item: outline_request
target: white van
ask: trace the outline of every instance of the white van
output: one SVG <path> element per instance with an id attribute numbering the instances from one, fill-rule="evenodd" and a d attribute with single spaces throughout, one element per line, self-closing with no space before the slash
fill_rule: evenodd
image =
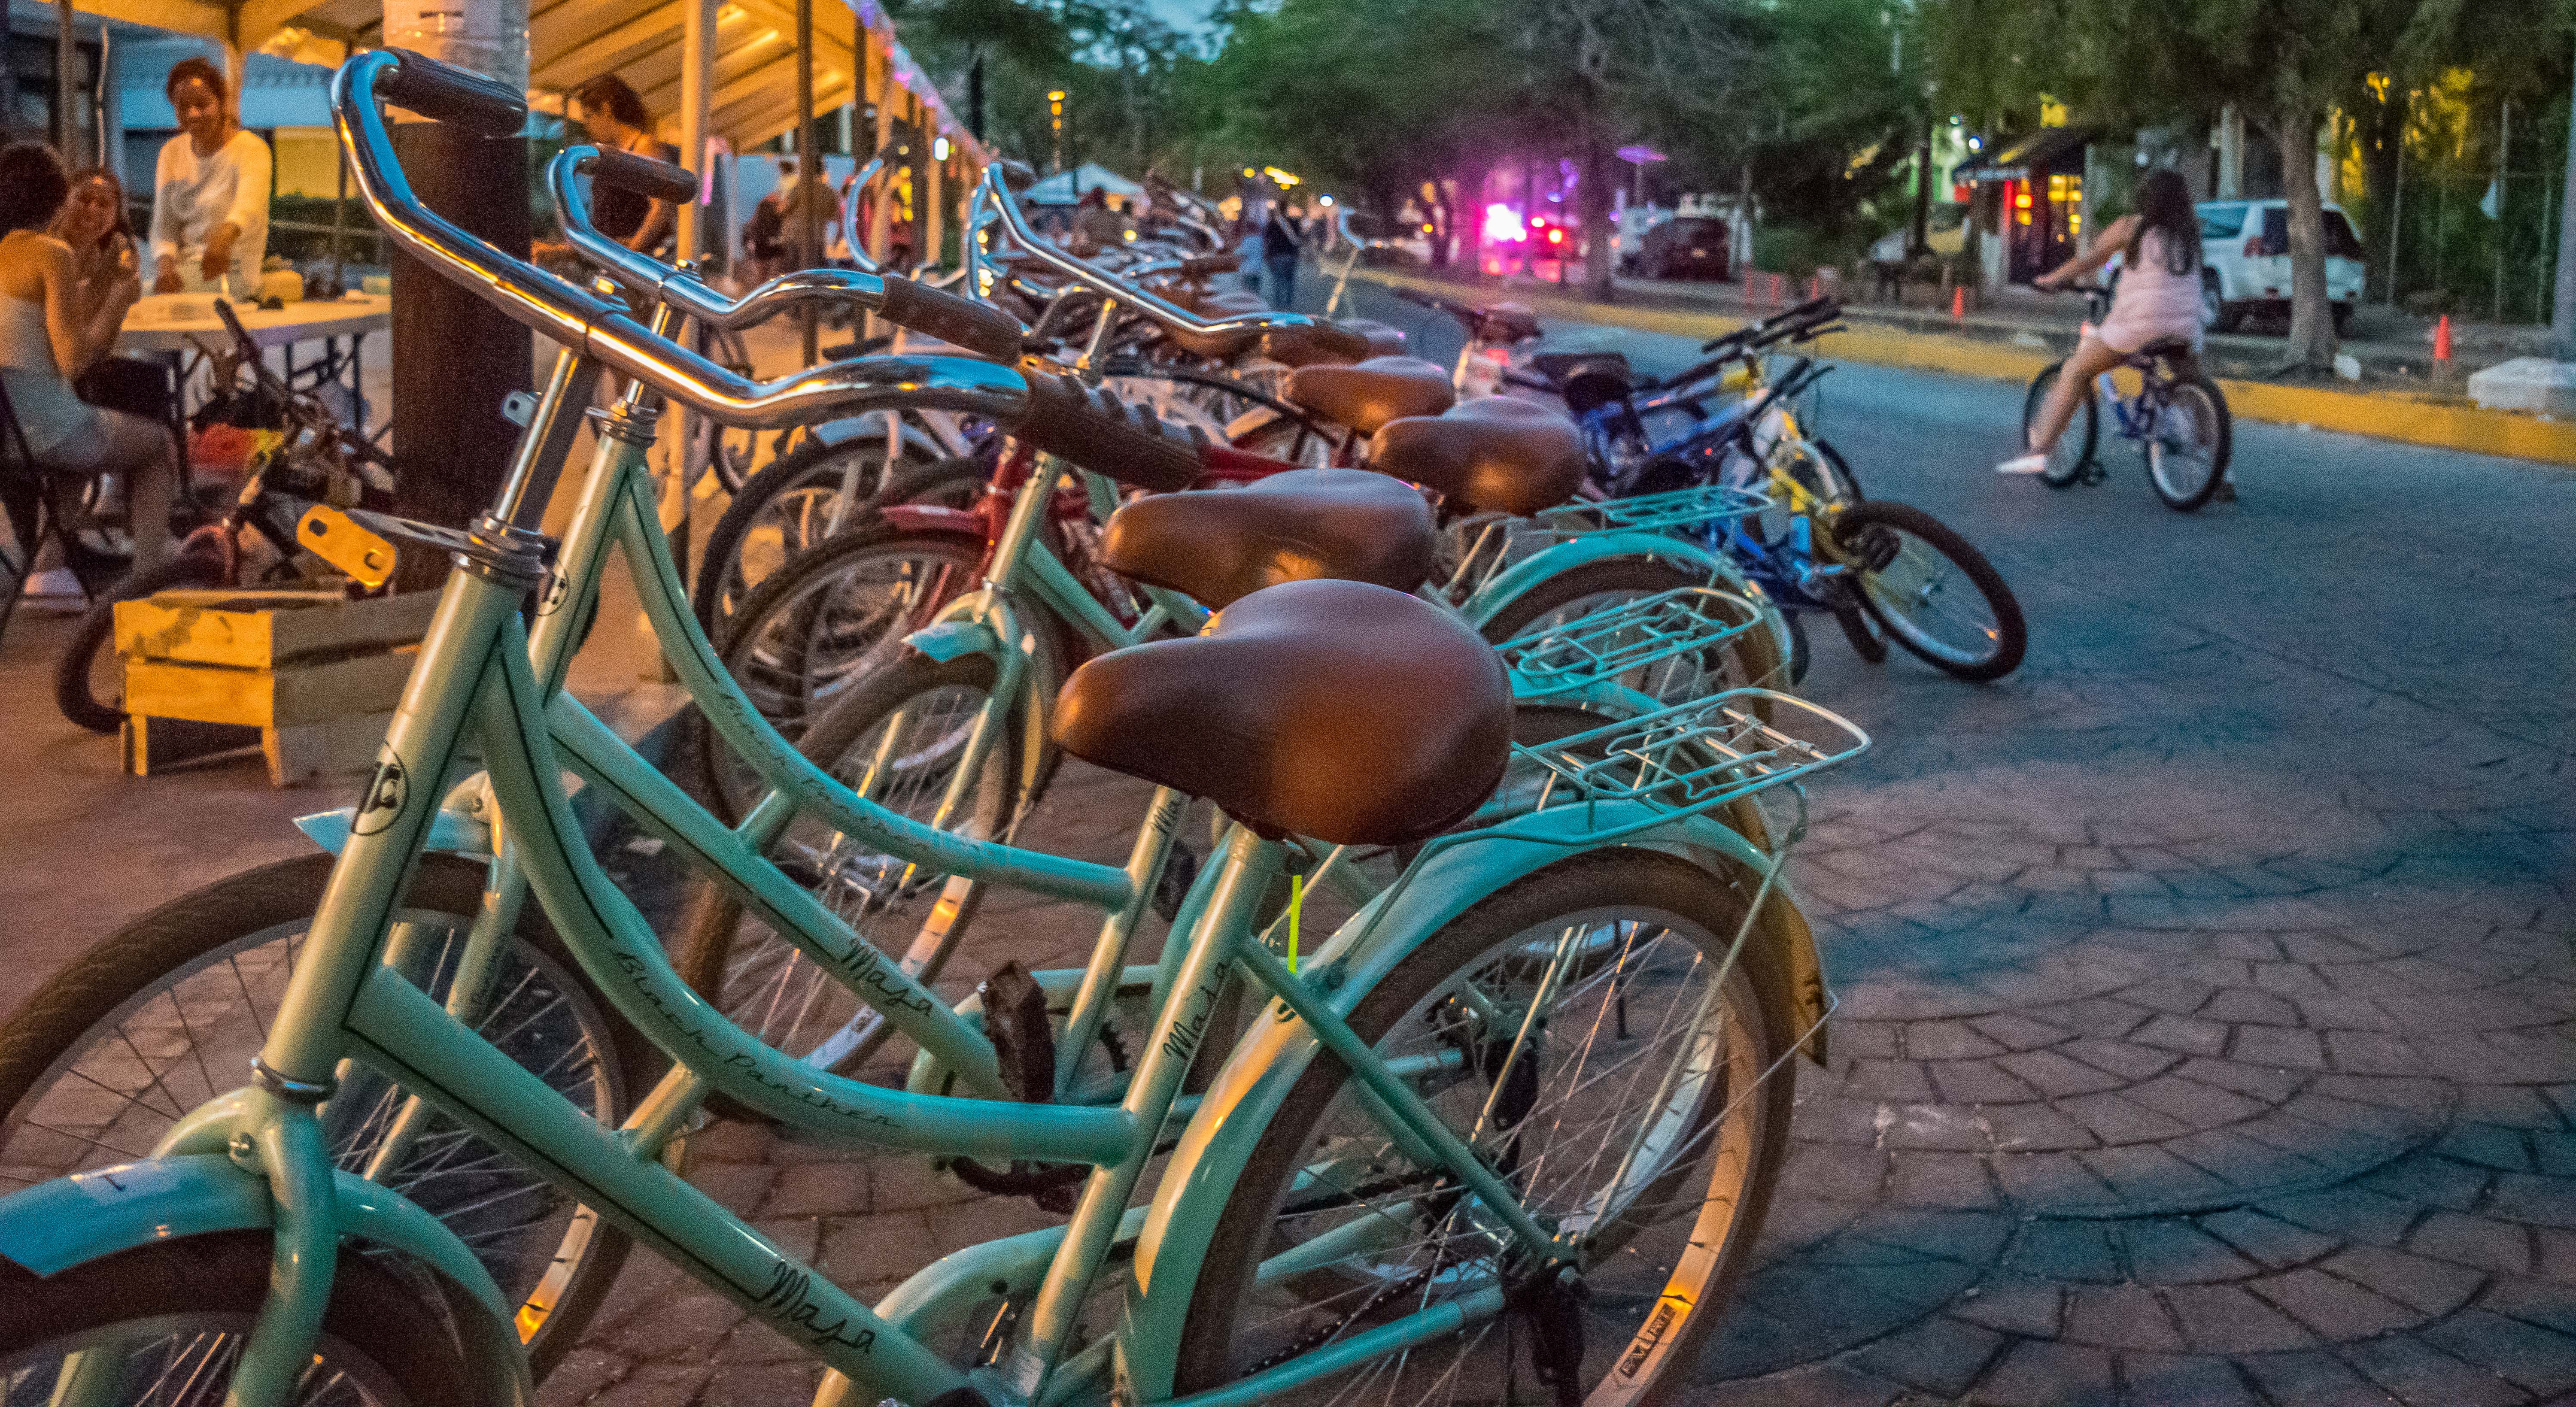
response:
<path id="1" fill-rule="evenodd" d="M 2202 229 L 2203 322 L 2214 331 L 2234 331 L 2249 313 L 2259 310 L 2286 313 L 2291 295 L 2287 202 L 2276 199 L 2205 202 L 2196 206 Z M 2338 206 L 2324 206 L 2327 292 L 2336 333 L 2344 334 L 2353 308 L 2362 296 L 2365 277 L 2364 252 L 2350 222 Z"/>

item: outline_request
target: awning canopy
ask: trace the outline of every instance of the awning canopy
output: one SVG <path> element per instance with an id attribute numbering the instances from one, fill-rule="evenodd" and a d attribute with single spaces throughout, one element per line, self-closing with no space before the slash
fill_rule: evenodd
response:
<path id="1" fill-rule="evenodd" d="M 1142 194 L 1145 188 L 1141 184 L 1123 177 L 1095 163 L 1082 163 L 1074 169 L 1058 173 L 1032 184 L 1020 197 L 1023 203 L 1046 205 L 1070 205 L 1078 203 L 1082 196 L 1095 189 L 1125 199 Z"/>
<path id="2" fill-rule="evenodd" d="M 1963 184 L 2028 179 L 2033 173 L 2048 170 L 2066 156 L 2081 152 L 2098 134 L 2097 129 L 2086 127 L 2055 127 L 1997 143 L 1993 154 L 1953 169 L 1952 184 Z"/>
<path id="3" fill-rule="evenodd" d="M 656 116 L 675 121 L 678 110 L 685 0 L 530 0 L 530 85 L 537 94 L 559 94 L 600 73 L 615 72 L 633 86 Z M 741 151 L 788 131 L 795 125 L 795 0 L 722 0 L 717 11 L 709 132 Z M 74 0 L 79 13 L 200 36 L 253 52 L 283 41 L 288 30 L 301 29 L 340 45 L 362 47 L 379 42 L 383 0 Z M 933 134 L 946 136 L 979 167 L 985 158 L 928 78 L 895 38 L 891 23 L 874 0 L 814 0 L 814 108 L 820 114 L 862 98 L 862 34 L 872 41 L 889 90 L 899 89 L 926 110 Z M 326 60 L 305 45 L 293 57 Z"/>

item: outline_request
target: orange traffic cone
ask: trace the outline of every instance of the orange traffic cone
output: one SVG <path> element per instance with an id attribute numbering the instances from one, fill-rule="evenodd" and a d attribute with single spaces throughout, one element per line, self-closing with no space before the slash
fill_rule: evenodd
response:
<path id="1" fill-rule="evenodd" d="M 1966 309 L 1965 288 L 1964 284 L 1954 285 L 1950 314 L 1953 319 L 1964 319 Z"/>
<path id="2" fill-rule="evenodd" d="M 2433 340 L 2433 357 L 2436 362 L 2449 362 L 2453 355 L 2453 347 L 2450 316 L 2444 313 L 2438 321 Z"/>

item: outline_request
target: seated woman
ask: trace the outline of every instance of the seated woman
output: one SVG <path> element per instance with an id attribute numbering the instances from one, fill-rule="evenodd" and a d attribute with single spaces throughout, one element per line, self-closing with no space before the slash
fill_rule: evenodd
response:
<path id="1" fill-rule="evenodd" d="M 654 136 L 650 116 L 636 90 L 614 74 L 602 74 L 582 84 L 568 96 L 566 116 L 585 130 L 590 141 L 602 147 L 623 150 L 663 162 L 678 164 L 679 150 Z M 601 232 L 630 249 L 647 254 L 662 254 L 675 231 L 677 207 L 671 202 L 605 186 L 594 186 L 590 193 L 592 222 Z"/>
<path id="2" fill-rule="evenodd" d="M 157 565 L 169 555 L 171 505 L 179 477 L 171 430 L 153 419 L 88 405 L 77 396 L 71 382 L 106 353 L 141 290 L 134 252 L 127 243 L 111 257 L 85 256 L 50 231 L 71 192 L 61 160 L 45 144 L 26 142 L 0 149 L 0 381 L 39 468 L 69 475 L 121 477 L 126 483 L 136 571 Z"/>
<path id="3" fill-rule="evenodd" d="M 222 72 L 204 58 L 191 57 L 172 66 L 164 87 L 183 130 L 163 146 L 157 163 L 151 233 L 156 293 L 217 292 L 237 301 L 256 298 L 265 258 L 272 159 L 267 145 L 256 135 L 238 127 L 226 106 L 226 84 Z"/>

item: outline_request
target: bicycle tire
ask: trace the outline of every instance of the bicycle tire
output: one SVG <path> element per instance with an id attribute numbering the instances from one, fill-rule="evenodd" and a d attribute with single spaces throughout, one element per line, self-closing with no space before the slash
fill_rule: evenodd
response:
<path id="1" fill-rule="evenodd" d="M 1846 593 L 1828 610 L 1856 655 L 1866 663 L 1883 664 L 1890 655 L 1886 638 L 1876 632 L 1871 617 Z"/>
<path id="2" fill-rule="evenodd" d="M 824 538 L 828 521 L 826 500 L 838 498 L 835 488 L 847 475 L 847 465 L 858 460 L 859 502 L 841 517 L 841 532 L 868 526 L 890 478 L 885 465 L 882 436 L 830 443 L 811 437 L 746 478 L 708 534 L 691 603 L 709 637 L 720 641 L 724 621 L 759 582 L 746 576 L 744 553 L 764 524 L 781 534 L 774 571 Z M 784 504 L 819 494 L 819 501 L 791 511 L 788 522 L 774 521 Z"/>
<path id="3" fill-rule="evenodd" d="M 1858 602 L 1898 645 L 1954 677 L 1980 682 L 2001 678 L 2019 665 L 2027 649 L 2025 618 L 2010 588 L 1988 559 L 1963 537 L 1923 510 L 1884 499 L 1851 506 L 1830 521 L 1835 554 L 1852 565 Z M 1984 602 L 1992 621 L 1992 647 L 1978 654 L 1934 642 L 1909 614 L 1891 609 L 1901 592 L 1910 591 L 1927 603 L 1938 587 L 1889 586 L 1881 576 L 1890 562 L 1867 564 L 1880 545 L 1870 540 L 1874 530 L 1883 530 L 1901 552 L 1896 534 L 1911 535 L 1966 576 Z"/>
<path id="4" fill-rule="evenodd" d="M 1656 1085 L 1655 1119 L 1679 1119 L 1657 1151 L 1669 1164 L 1641 1174 L 1623 1158 L 1604 1193 L 1635 1192 L 1617 1205 L 1601 1238 L 1614 1252 L 1586 1257 L 1595 1277 L 1624 1282 L 1633 1268 L 1655 1284 L 1591 1302 L 1644 1322 L 1612 1337 L 1591 1333 L 1578 1392 L 1613 1371 L 1627 1374 L 1619 1401 L 1649 1407 L 1681 1391 L 1751 1257 L 1786 1153 L 1795 1086 L 1793 1010 L 1775 953 L 1752 941 L 1716 988 L 1723 1032 L 1704 1039 L 1693 1025 L 1681 1037 L 1724 1053 L 1688 1085 Z M 1331 1187 L 1306 1150 L 1326 1134 L 1349 1075 L 1341 1061 L 1318 1055 L 1291 1087 L 1226 1196 L 1182 1322 L 1175 1391 L 1189 1395 L 1231 1382 L 1281 1336 L 1292 1350 L 1323 1335 L 1324 1325 L 1298 1335 L 1303 1315 L 1359 1323 L 1374 1300 L 1355 1300 L 1373 1281 L 1393 1285 L 1407 1247 L 1331 1263 L 1272 1283 L 1279 1320 L 1243 1324 L 1259 1265 L 1282 1243 L 1285 1216 L 1329 1216 L 1368 1189 Z M 1545 934 L 1639 914 L 1687 945 L 1689 972 L 1725 949 L 1750 901 L 1750 886 L 1663 855 L 1597 850 L 1554 864 L 1481 899 L 1390 969 L 1345 1018 L 1371 1046 L 1404 1039 L 1418 1014 L 1442 1009 L 1442 994 L 1469 973 L 1544 982 Z M 1437 1030 L 1439 1048 L 1465 1053 L 1465 1076 L 1445 1091 L 1426 1091 L 1454 1127 L 1482 1114 L 1516 1082 L 1479 1077 L 1476 1066 L 1502 1054 L 1472 1033 L 1462 1005 Z M 1508 1139 L 1487 1141 L 1542 1214 L 1568 1199 L 1530 1179 L 1573 1166 L 1580 1191 L 1593 1164 L 1524 1154 L 1519 1130 L 1538 1126 L 1555 1071 L 1538 1070 Z M 1460 1356 L 1443 1369 L 1447 1340 L 1420 1346 L 1387 1373 L 1394 1380 L 1418 1362 L 1434 1386 L 1451 1374 L 1490 1382 L 1511 1371 L 1508 1333 L 1489 1372 L 1461 1372 L 1484 1339 L 1468 1336 Z M 1428 1245 L 1478 1239 L 1479 1232 L 1450 1233 L 1459 1199 L 1442 1212 L 1436 1194 L 1383 1209 L 1384 1195 L 1361 1197 L 1366 1215 L 1437 1216 Z M 1621 1011 L 1613 1042 L 1632 1040 L 1621 972 L 1643 984 L 1661 958 L 1636 961 L 1623 945 L 1612 979 L 1579 984 Z M 1634 1213 L 1672 1194 L 1690 1220 L 1687 1242 L 1639 1251 L 1634 1242 L 1667 1229 L 1637 1224 Z M 1356 1141 L 1334 1143 L 1335 1153 L 1400 1194 L 1407 1179 L 1387 1176 L 1392 1149 L 1370 1154 Z M 1603 1032 L 1579 1016 L 1546 1029 L 1573 1032 L 1587 1054 Z M 1709 1196 L 1690 1197 L 1700 1162 L 1709 1165 Z M 1470 1263 L 1440 1286 L 1454 1293 L 1475 1273 Z M 1432 1292 L 1429 1285 L 1407 1291 L 1402 1308 L 1417 1308 Z M 1624 1091 L 1609 1090 L 1582 1106 L 1578 1121 Z M 1304 1192 L 1310 1211 L 1283 1209 L 1291 1190 Z M 1393 1380 L 1369 1395 L 1393 1403 L 1402 1396 Z M 1553 1134 L 1570 1115 L 1559 1112 L 1541 1135 Z M 1437 1096 L 1451 1091 L 1465 1097 L 1444 1107 Z M 1691 1152 L 1712 1131 L 1705 1157 Z"/>
<path id="5" fill-rule="evenodd" d="M 804 1060 L 847 1029 L 862 1010 L 848 992 L 791 945 L 751 917 L 731 891 L 702 877 L 694 886 L 674 955 L 680 977 L 744 1029 L 783 1052 Z M 997 674 L 991 657 L 973 653 L 943 663 L 908 651 L 895 664 L 872 673 L 816 719 L 799 743 L 804 755 L 833 776 L 848 780 L 854 758 L 874 755 L 876 729 L 908 704 L 944 690 L 961 688 L 989 693 Z M 863 857 L 854 866 L 836 834 L 824 860 L 803 865 L 825 882 L 815 892 L 863 937 L 897 956 L 937 905 L 946 876 L 927 875 L 908 888 L 910 898 L 899 906 L 878 907 L 890 856 Z M 1022 731 L 1017 719 L 1003 731 L 971 796 L 973 834 L 985 839 L 999 839 L 1020 808 L 1024 783 Z M 916 976 L 932 983 L 973 920 L 978 903 L 970 898 L 948 918 L 944 948 Z M 928 822 L 939 793 L 932 789 L 924 806 L 905 806 L 900 795 L 877 798 L 900 813 Z M 833 1058 L 824 1068 L 845 1074 L 868 1057 L 863 1049 Z M 810 848 L 812 841 L 792 824 L 772 849 Z M 719 1095 L 710 1105 L 729 1118 L 760 1119 Z M 885 915 L 899 916 L 899 924 L 877 921 Z"/>
<path id="6" fill-rule="evenodd" d="M 2051 488 L 2064 489 L 2082 480 L 2084 465 L 2092 460 L 2098 445 L 2099 428 L 2097 403 L 2089 388 L 2081 398 L 2044 471 L 2035 477 Z M 2022 444 L 2028 446 L 2031 432 L 2049 390 L 2062 373 L 2065 364 L 2062 359 L 2043 369 L 2033 378 L 2026 393 L 2022 419 Z M 2066 451 L 2070 443 L 2075 447 L 2071 456 Z"/>
<path id="7" fill-rule="evenodd" d="M 143 572 L 129 575 L 90 605 L 56 664 L 54 682 L 56 704 L 67 719 L 86 730 L 101 734 L 116 734 L 125 716 L 119 693 L 117 705 L 99 697 L 94 676 L 101 651 L 112 649 L 115 603 L 142 599 L 162 590 L 228 586 L 222 564 L 211 551 L 181 553 Z"/>
<path id="8" fill-rule="evenodd" d="M 977 584 L 985 544 L 983 538 L 960 532 L 906 530 L 880 524 L 828 540 L 762 581 L 734 614 L 718 650 L 724 665 L 761 713 L 791 741 L 867 667 L 871 653 L 900 634 L 927 624 L 940 604 Z M 768 788 L 749 781 L 748 769 L 723 748 L 710 727 L 699 728 L 702 765 L 720 812 L 739 816 L 733 809 Z M 876 610 L 841 611 L 845 592 L 882 576 L 894 595 Z"/>
<path id="9" fill-rule="evenodd" d="M 2205 375 L 2197 373 L 2175 379 L 2168 388 L 2166 404 L 2158 410 L 2159 416 L 2175 413 L 2189 400 L 2200 400 L 2206 415 L 2207 442 L 2210 447 L 2210 468 L 2204 480 L 2195 487 L 2178 491 L 2166 481 L 2162 438 L 2151 431 L 2142 441 L 2150 485 L 2164 505 L 2177 512 L 2195 512 L 2210 501 L 2226 478 L 2232 453 L 2232 419 L 2222 392 Z"/>
<path id="10" fill-rule="evenodd" d="M 961 457 L 904 467 L 888 480 L 873 506 L 879 508 L 896 505 L 934 506 L 970 510 L 980 501 L 991 480 L 992 466 L 980 457 Z"/>
<path id="11" fill-rule="evenodd" d="M 269 1296 L 274 1237 L 270 1231 L 219 1232 L 157 1241 L 92 1260 L 47 1278 L 0 1259 L 0 1362 L 12 1367 L 11 1384 L 30 1390 L 29 1402 L 51 1400 L 62 1381 L 39 1365 L 53 1353 L 113 1351 L 100 1339 L 122 1324 L 143 1339 L 141 1374 L 178 1379 L 207 1392 L 188 1401 L 220 1401 L 229 1382 L 220 1342 L 171 1365 L 172 1350 L 161 1345 L 195 1319 L 199 1335 L 217 1333 L 237 1342 Z M 337 1261 L 316 1352 L 320 1367 L 332 1373 L 323 1393 L 297 1392 L 297 1400 L 361 1401 L 386 1407 L 467 1407 L 492 1401 L 445 1319 L 453 1311 L 433 1283 L 422 1286 L 371 1256 L 343 1253 Z M 345 1396 L 327 1389 L 344 1386 L 357 1390 Z"/>
<path id="12" fill-rule="evenodd" d="M 1618 556 L 1581 564 L 1543 580 L 1496 612 L 1480 631 L 1488 641 L 1499 644 L 1526 630 L 1540 620 L 1594 596 L 1633 599 L 1666 591 L 1709 585 L 1704 577 L 1656 559 Z M 1748 686 L 1775 687 L 1789 672 L 1767 625 L 1743 632 L 1727 642 L 1720 653 L 1716 679 L 1705 691 Z M 1757 706 L 1767 720 L 1769 713 L 1767 700 Z"/>
<path id="13" fill-rule="evenodd" d="M 90 948 L 0 1023 L 0 1154 L 0 1161 L 45 1168 L 62 1159 L 34 1160 L 41 1147 L 17 1143 L 36 1115 L 44 1086 L 54 1077 L 92 1079 L 69 1064 L 85 1050 L 99 1048 L 107 1028 L 151 1011 L 156 991 L 166 996 L 189 969 L 208 971 L 231 950 L 237 980 L 241 958 L 259 953 L 245 941 L 284 930 L 314 914 L 335 861 L 331 855 L 312 853 L 249 870 L 166 903 Z M 650 1042 L 619 1018 L 533 902 L 524 908 L 514 938 L 546 960 L 528 969 L 542 974 L 568 1004 L 577 995 L 588 1014 L 575 1013 L 593 1051 L 609 1056 L 605 1114 L 618 1118 L 659 1076 L 666 1061 Z M 553 1303 L 529 1347 L 532 1369 L 542 1374 L 570 1351 L 612 1285 L 632 1243 L 622 1231 L 594 1217 L 583 1234 L 576 1212 L 554 1254 L 585 1233 L 579 1261 L 558 1280 L 553 1268 L 539 1275 L 534 1289 Z M 454 855 L 422 855 L 402 911 L 454 919 L 461 930 L 481 908 L 486 866 Z M 187 1072 L 175 1056 L 152 1080 L 178 1111 Z M 220 1080 L 200 1067 L 208 1098 L 232 1086 L 235 1066 Z M 140 1155 L 150 1144 L 140 1138 L 104 1148 L 111 1154 Z M 182 1022 L 191 1049 L 216 1032 Z M 510 1294 L 509 1266 L 495 1272 Z M 82 1140 L 38 1123 L 37 1131 Z"/>

